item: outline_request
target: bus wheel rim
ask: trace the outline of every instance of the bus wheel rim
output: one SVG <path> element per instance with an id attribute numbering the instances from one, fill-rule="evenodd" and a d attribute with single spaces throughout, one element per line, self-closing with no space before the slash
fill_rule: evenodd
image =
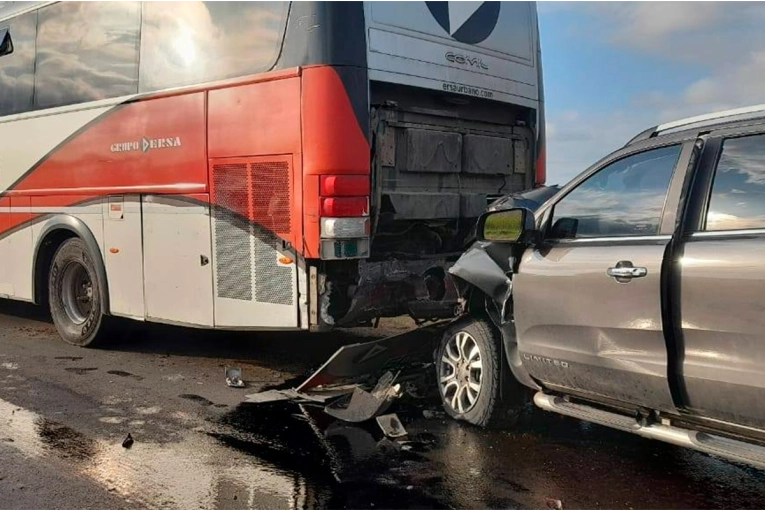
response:
<path id="1" fill-rule="evenodd" d="M 85 323 L 91 312 L 93 303 L 93 282 L 87 269 L 82 263 L 75 261 L 71 261 L 65 266 L 62 273 L 61 297 L 64 310 L 70 320 L 75 324 L 80 325 Z"/>

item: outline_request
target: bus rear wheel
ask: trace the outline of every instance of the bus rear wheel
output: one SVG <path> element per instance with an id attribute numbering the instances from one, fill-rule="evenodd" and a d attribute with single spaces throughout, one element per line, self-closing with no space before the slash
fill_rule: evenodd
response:
<path id="1" fill-rule="evenodd" d="M 55 325 L 63 340 L 73 345 L 84 347 L 90 347 L 102 342 L 105 328 L 101 294 L 101 285 L 92 255 L 83 241 L 78 238 L 71 238 L 61 244 L 54 256 L 49 274 L 49 299 L 50 311 Z"/>

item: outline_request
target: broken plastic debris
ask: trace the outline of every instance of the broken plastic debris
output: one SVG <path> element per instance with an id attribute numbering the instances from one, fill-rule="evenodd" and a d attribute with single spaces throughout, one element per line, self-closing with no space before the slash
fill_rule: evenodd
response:
<path id="1" fill-rule="evenodd" d="M 430 388 L 429 378 L 434 347 L 445 326 L 439 325 L 420 328 L 416 330 L 374 341 L 344 346 L 337 350 L 324 364 L 297 387 L 289 389 L 277 388 L 246 395 L 246 402 L 259 404 L 282 401 L 290 401 L 300 403 L 325 403 L 334 398 L 346 396 L 326 409 L 327 413 L 341 419 L 354 411 L 359 411 L 351 421 L 363 421 L 385 412 L 391 400 L 401 395 L 402 384 L 409 394 L 422 398 L 424 391 Z M 391 378 L 390 370 L 398 371 L 396 377 L 401 384 L 391 385 L 395 393 L 391 395 L 365 391 L 378 376 L 384 374 L 378 381 L 378 386 L 385 381 L 385 373 Z"/>
<path id="2" fill-rule="evenodd" d="M 286 401 L 290 401 L 298 403 L 310 403 L 325 404 L 328 400 L 351 393 L 355 387 L 354 385 L 319 388 L 304 392 L 299 391 L 296 389 L 273 389 L 247 395 L 246 402 L 259 404 L 273 402 Z"/>
<path id="3" fill-rule="evenodd" d="M 563 510 L 563 504 L 561 500 L 552 498 L 546 498 L 546 507 L 552 510 Z"/>
<path id="4" fill-rule="evenodd" d="M 127 436 L 122 443 L 122 447 L 128 449 L 130 449 L 133 444 L 134 444 L 134 440 L 129 432 Z"/>
<path id="5" fill-rule="evenodd" d="M 395 413 L 384 415 L 378 417 L 375 419 L 385 435 L 389 437 L 396 438 L 406 436 L 408 433 L 397 415 Z"/>
<path id="6" fill-rule="evenodd" d="M 445 418 L 446 414 L 440 411 L 431 410 L 425 409 L 427 410 L 423 410 L 422 414 L 425 419 L 441 419 Z"/>
<path id="7" fill-rule="evenodd" d="M 395 399 L 401 396 L 401 386 L 394 383 L 398 375 L 387 371 L 379 380 L 372 392 L 368 392 L 358 387 L 354 389 L 349 401 L 347 400 L 334 402 L 325 408 L 325 412 L 331 416 L 346 421 L 356 423 L 362 422 L 384 413 Z"/>
<path id="8" fill-rule="evenodd" d="M 435 344 L 440 338 L 444 325 L 426 327 L 374 341 L 343 346 L 337 351 L 315 372 L 296 389 L 302 392 L 319 386 L 342 383 L 357 382 L 361 378 L 376 377 L 388 370 L 398 370 L 431 361 Z"/>
<path id="9" fill-rule="evenodd" d="M 384 436 L 376 445 L 377 450 L 384 454 L 387 454 L 400 451 L 402 447 L 399 443 L 392 440 Z"/>
<path id="10" fill-rule="evenodd" d="M 246 387 L 242 377 L 242 371 L 240 368 L 226 367 L 225 372 L 225 378 L 227 386 L 231 387 L 240 388 Z"/>

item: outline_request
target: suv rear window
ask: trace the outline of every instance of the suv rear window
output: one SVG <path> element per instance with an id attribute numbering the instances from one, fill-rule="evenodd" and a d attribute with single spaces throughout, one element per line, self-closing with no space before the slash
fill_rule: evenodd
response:
<path id="1" fill-rule="evenodd" d="M 580 184 L 555 205 L 552 226 L 549 237 L 555 239 L 656 235 L 659 229 L 666 196 L 681 150 L 681 145 L 654 149 L 629 156 L 603 167 Z"/>
<path id="2" fill-rule="evenodd" d="M 765 134 L 725 140 L 715 173 L 706 219 L 706 231 L 714 231 L 765 228 Z"/>

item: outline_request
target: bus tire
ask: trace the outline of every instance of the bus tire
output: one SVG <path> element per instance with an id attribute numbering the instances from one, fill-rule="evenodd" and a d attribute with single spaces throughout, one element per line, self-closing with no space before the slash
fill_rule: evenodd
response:
<path id="1" fill-rule="evenodd" d="M 93 256 L 89 251 L 85 242 L 76 237 L 65 240 L 54 255 L 49 274 L 48 283 L 50 312 L 57 330 L 63 340 L 70 344 L 82 347 L 92 347 L 102 343 L 105 332 L 105 319 L 101 297 L 101 289 L 103 284 L 100 280 Z"/>
<path id="2" fill-rule="evenodd" d="M 437 350 L 436 365 L 439 392 L 445 412 L 452 418 L 485 428 L 511 427 L 517 422 L 524 407 L 525 392 L 519 383 L 514 380 L 508 368 L 501 365 L 505 362 L 502 355 L 501 336 L 498 330 L 486 319 L 468 319 L 457 323 L 446 331 Z"/>

